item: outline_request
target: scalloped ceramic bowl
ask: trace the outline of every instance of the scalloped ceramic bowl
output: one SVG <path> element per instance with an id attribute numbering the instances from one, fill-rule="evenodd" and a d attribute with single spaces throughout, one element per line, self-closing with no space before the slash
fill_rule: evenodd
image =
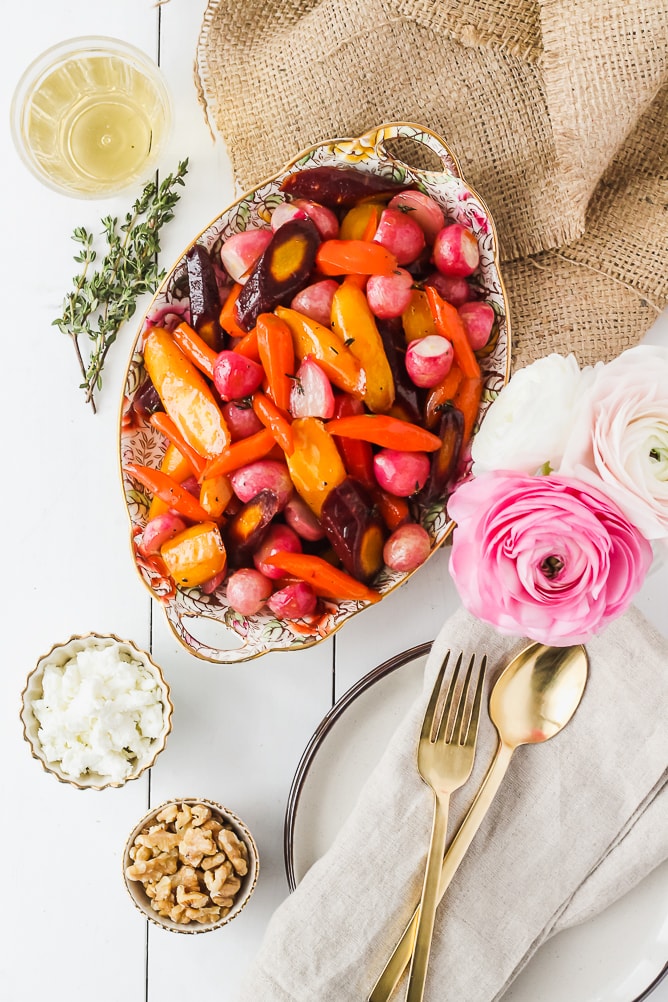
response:
<path id="1" fill-rule="evenodd" d="M 126 375 L 121 412 L 120 445 L 121 473 L 125 498 L 131 526 L 133 556 L 139 575 L 154 597 L 160 601 L 174 634 L 193 655 L 216 663 L 229 663 L 248 660 L 270 651 L 300 649 L 322 641 L 365 607 L 364 603 L 348 601 L 328 604 L 321 615 L 294 623 L 278 620 L 267 610 L 246 619 L 227 606 L 223 587 L 211 596 L 197 588 L 175 591 L 158 564 L 142 557 L 135 542 L 145 525 L 149 499 L 121 469 L 129 461 L 158 468 L 165 448 L 163 437 L 146 421 L 138 420 L 130 405 L 144 377 L 142 347 L 146 328 L 171 316 L 188 319 L 186 253 L 196 242 L 215 252 L 229 235 L 253 227 L 268 228 L 272 209 L 283 199 L 279 185 L 288 174 L 322 165 L 348 165 L 417 186 L 440 204 L 449 220 L 465 223 L 477 237 L 480 253 L 480 279 L 498 318 L 491 342 L 479 355 L 486 385 L 479 419 L 510 375 L 510 328 L 507 302 L 498 262 L 498 243 L 494 223 L 484 202 L 462 177 L 458 163 L 443 140 L 423 126 L 393 122 L 379 127 L 358 138 L 329 140 L 301 152 L 279 172 L 239 198 L 211 222 L 184 251 L 163 282 L 147 312 L 136 337 Z M 431 554 L 448 538 L 454 526 L 447 513 L 446 496 L 426 512 L 423 523 L 432 538 Z M 384 569 L 373 584 L 384 597 L 411 575 Z M 397 157 L 407 149 L 419 151 L 418 162 L 431 158 L 430 169 L 412 166 Z M 215 621 L 215 640 L 206 640 L 205 620 Z"/>
<path id="2" fill-rule="evenodd" d="M 135 826 L 126 843 L 122 861 L 125 886 L 135 906 L 145 918 L 167 931 L 192 935 L 211 931 L 227 925 L 243 910 L 256 887 L 260 865 L 256 843 L 244 822 L 232 811 L 220 804 L 205 798 L 174 798 L 150 810 Z M 157 816 L 167 807 L 185 804 L 189 805 L 202 804 L 210 809 L 212 818 L 231 829 L 246 847 L 248 859 L 247 873 L 240 878 L 241 885 L 228 912 L 215 921 L 185 923 L 173 921 L 170 917 L 159 914 L 151 905 L 151 901 L 142 882 L 128 877 L 127 869 L 133 862 L 130 851 L 138 835 L 156 821 Z"/>
<path id="3" fill-rule="evenodd" d="M 167 737 L 171 730 L 173 706 L 170 696 L 170 688 L 158 666 L 147 653 L 130 641 L 123 640 L 112 634 L 106 635 L 90 633 L 83 635 L 74 635 L 66 642 L 54 645 L 51 650 L 41 657 L 28 677 L 22 696 L 21 718 L 24 736 L 30 746 L 33 757 L 39 761 L 45 770 L 60 781 L 81 789 L 101 790 L 112 787 L 121 787 L 126 783 L 137 778 L 155 763 L 157 757 L 164 748 Z M 135 760 L 129 775 L 117 780 L 93 771 L 76 776 L 63 770 L 60 763 L 49 760 L 44 751 L 39 738 L 40 724 L 32 709 L 35 702 L 43 697 L 43 681 L 45 669 L 49 666 L 64 668 L 80 651 L 114 647 L 122 660 L 129 660 L 139 663 L 155 681 L 160 691 L 163 708 L 163 718 L 160 733 L 152 740 L 146 753 Z"/>

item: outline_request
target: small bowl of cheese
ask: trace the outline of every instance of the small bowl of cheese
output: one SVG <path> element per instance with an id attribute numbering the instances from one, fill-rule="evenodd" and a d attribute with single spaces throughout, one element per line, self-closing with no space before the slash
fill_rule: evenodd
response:
<path id="1" fill-rule="evenodd" d="M 90 634 L 73 636 L 64 643 L 56 644 L 42 657 L 29 675 L 22 696 L 21 718 L 25 737 L 35 757 L 47 771 L 60 781 L 82 789 L 100 790 L 110 787 L 119 787 L 136 778 L 153 765 L 171 730 L 173 706 L 168 685 L 160 669 L 148 654 L 133 643 L 112 635 Z"/>

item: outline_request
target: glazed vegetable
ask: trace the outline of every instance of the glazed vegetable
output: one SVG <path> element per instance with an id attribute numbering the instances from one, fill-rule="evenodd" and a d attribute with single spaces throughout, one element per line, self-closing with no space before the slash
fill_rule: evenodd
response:
<path id="1" fill-rule="evenodd" d="M 148 520 L 144 528 L 139 546 L 140 553 L 148 556 L 159 553 L 161 546 L 186 528 L 186 522 L 178 516 L 170 512 L 164 512 Z"/>
<path id="2" fill-rule="evenodd" d="M 220 294 L 214 268 L 208 252 L 200 244 L 195 244 L 186 255 L 186 263 L 188 283 L 191 325 L 204 342 L 213 350 L 218 351 L 224 348 L 224 333 L 219 322 L 221 306 Z"/>
<path id="3" fill-rule="evenodd" d="M 296 490 L 316 515 L 320 516 L 322 505 L 329 491 L 346 479 L 346 471 L 333 439 L 319 419 L 309 417 L 294 420 L 292 427 L 295 447 L 294 453 L 286 458 L 292 481 Z"/>
<path id="4" fill-rule="evenodd" d="M 339 235 L 341 239 L 353 239 L 372 240 L 376 232 L 384 206 L 381 201 L 375 202 L 361 202 L 349 209 L 342 220 Z"/>
<path id="5" fill-rule="evenodd" d="M 236 567 L 251 562 L 253 554 L 264 538 L 273 519 L 280 509 L 278 499 L 272 491 L 263 490 L 231 517 L 224 527 L 223 532 L 230 563 Z"/>
<path id="6" fill-rule="evenodd" d="M 194 473 L 190 463 L 171 442 L 167 447 L 160 466 L 160 471 L 168 476 L 173 480 L 180 484 Z M 168 510 L 168 504 L 156 495 L 154 495 L 149 506 L 148 516 L 149 520 Z"/>
<path id="7" fill-rule="evenodd" d="M 210 458 L 219 454 L 226 446 L 230 440 L 229 432 L 219 407 L 204 377 L 179 349 L 169 332 L 162 328 L 154 328 L 148 333 L 143 350 L 145 367 L 161 399 L 166 411 L 190 446 L 203 457 Z"/>
<path id="8" fill-rule="evenodd" d="M 491 335 L 495 320 L 495 312 L 490 304 L 482 301 L 474 301 L 461 304 L 458 308 L 458 312 L 463 322 L 471 346 L 475 352 L 484 347 L 488 342 Z"/>
<path id="9" fill-rule="evenodd" d="M 346 280 L 338 288 L 333 298 L 332 307 L 332 326 L 344 345 L 348 346 L 352 355 L 358 359 L 366 375 L 366 386 L 364 401 L 369 409 L 375 413 L 381 413 L 389 410 L 393 404 L 395 393 L 393 377 L 384 349 L 383 343 L 365 294 L 357 285 Z"/>
<path id="10" fill-rule="evenodd" d="M 408 306 L 401 316 L 406 343 L 414 340 L 438 333 L 431 308 L 425 291 L 414 289 Z"/>
<path id="11" fill-rule="evenodd" d="M 424 486 L 428 478 L 430 470 L 430 459 L 424 452 L 402 451 L 391 449 L 381 449 L 374 457 L 374 472 L 379 485 L 383 489 L 399 497 L 410 497 L 420 492 Z"/>
<path id="12" fill-rule="evenodd" d="M 295 198 L 292 203 L 295 208 L 305 214 L 315 225 L 322 240 L 333 239 L 338 237 L 339 233 L 339 222 L 337 216 L 332 209 L 312 200 L 299 198 Z"/>
<path id="13" fill-rule="evenodd" d="M 213 378 L 214 368 L 218 355 L 218 351 L 214 351 L 199 335 L 191 326 L 184 321 L 175 328 L 172 335 L 175 343 L 188 359 L 202 372 L 209 378 Z"/>
<path id="14" fill-rule="evenodd" d="M 242 616 L 253 616 L 260 610 L 272 593 L 273 586 L 271 582 L 255 569 L 247 568 L 241 568 L 230 575 L 227 584 L 226 596 L 229 606 Z"/>
<path id="15" fill-rule="evenodd" d="M 456 308 L 444 301 L 433 286 L 428 286 L 425 291 L 433 315 L 437 333 L 452 343 L 455 358 L 464 376 L 474 378 L 480 376 L 480 368 L 467 336 L 463 322 Z"/>
<path id="16" fill-rule="evenodd" d="M 445 226 L 445 218 L 443 210 L 435 200 L 422 192 L 415 190 L 405 190 L 394 196 L 388 203 L 388 209 L 397 210 L 405 214 L 420 226 L 428 242 L 432 244 L 439 231 Z"/>
<path id="17" fill-rule="evenodd" d="M 320 240 L 316 227 L 309 219 L 289 221 L 273 234 L 269 243 L 252 270 L 238 297 L 236 305 L 236 316 L 240 327 L 248 332 L 254 327 L 259 315 L 264 312 L 271 312 L 277 305 L 289 303 L 296 293 L 307 284 L 313 268 Z"/>
<path id="18" fill-rule="evenodd" d="M 370 588 L 334 566 L 324 559 L 313 555 L 280 552 L 268 558 L 266 562 L 282 570 L 284 574 L 299 578 L 309 583 L 317 595 L 337 600 L 353 600 L 373 603 L 379 601 L 381 597 L 380 593 Z"/>
<path id="19" fill-rule="evenodd" d="M 365 290 L 369 306 L 374 316 L 380 319 L 389 319 L 401 316 L 409 306 L 411 301 L 414 281 L 413 276 L 406 270 L 398 267 L 391 275 L 371 275 L 366 284 Z"/>
<path id="20" fill-rule="evenodd" d="M 383 558 L 386 565 L 391 569 L 399 572 L 406 573 L 414 570 L 426 560 L 430 553 L 431 543 L 429 535 L 423 527 L 416 523 L 400 526 L 385 543 L 383 551 Z"/>
<path id="21" fill-rule="evenodd" d="M 284 576 L 283 571 L 265 562 L 267 558 L 278 552 L 287 552 L 300 553 L 302 548 L 299 536 L 289 526 L 280 524 L 272 524 L 260 545 L 253 554 L 253 561 L 256 569 L 270 579 L 279 579 Z"/>
<path id="22" fill-rule="evenodd" d="M 478 414 L 482 392 L 482 376 L 462 378 L 453 399 L 453 404 L 462 412 L 464 420 L 463 445 L 467 444 L 471 438 Z"/>
<path id="23" fill-rule="evenodd" d="M 300 619 L 310 615 L 315 611 L 317 603 L 317 597 L 310 585 L 304 582 L 299 582 L 288 586 L 273 593 L 267 603 L 274 615 L 280 619 Z"/>
<path id="24" fill-rule="evenodd" d="M 323 538 L 324 534 L 321 524 L 308 506 L 298 494 L 294 493 L 286 505 L 283 513 L 286 523 L 303 539 L 310 542 L 314 542 Z"/>
<path id="25" fill-rule="evenodd" d="M 290 378 L 294 373 L 295 362 L 293 342 L 291 329 L 283 320 L 271 313 L 261 313 L 257 320 L 257 345 L 260 361 L 265 371 L 268 387 L 267 391 L 277 406 L 284 411 L 288 411 L 292 383 Z"/>
<path id="26" fill-rule="evenodd" d="M 167 474 L 140 464 L 128 463 L 123 467 L 126 472 L 145 487 L 149 491 L 167 504 L 168 508 L 173 510 L 193 521 L 205 521 L 209 519 L 209 515 L 187 489 Z"/>
<path id="27" fill-rule="evenodd" d="M 349 477 L 329 493 L 322 506 L 321 522 L 327 538 L 344 567 L 356 580 L 369 583 L 381 569 L 383 562 L 384 526 L 373 505 L 372 499 L 362 484 Z"/>
<path id="28" fill-rule="evenodd" d="M 163 411 L 158 411 L 150 416 L 149 423 L 165 436 L 171 444 L 175 446 L 178 450 L 187 460 L 195 476 L 199 477 L 203 474 L 206 460 L 190 447 L 169 416 Z"/>
<path id="29" fill-rule="evenodd" d="M 397 209 L 386 208 L 381 215 L 377 230 L 373 239 L 388 250 L 395 257 L 398 264 L 403 265 L 408 264 L 416 260 L 425 247 L 425 236 L 417 222 L 408 214 Z"/>
<path id="30" fill-rule="evenodd" d="M 272 232 L 268 230 L 256 229 L 251 229 L 231 235 L 222 245 L 220 252 L 221 262 L 234 283 L 245 284 L 254 266 L 266 249 L 272 238 Z"/>
<path id="31" fill-rule="evenodd" d="M 407 501 L 382 489 L 377 484 L 372 492 L 374 502 L 387 528 L 392 532 L 400 526 L 411 521 L 411 516 L 410 509 Z"/>
<path id="32" fill-rule="evenodd" d="M 132 405 L 133 412 L 142 418 L 146 418 L 158 410 L 162 410 L 163 406 L 162 402 L 149 376 L 147 376 L 142 382 L 136 391 L 133 398 Z"/>
<path id="33" fill-rule="evenodd" d="M 217 525 L 211 521 L 204 521 L 186 529 L 161 546 L 160 553 L 171 576 L 177 585 L 187 588 L 196 587 L 223 573 L 226 568 L 226 551 Z"/>
<path id="34" fill-rule="evenodd" d="M 295 418 L 312 417 L 328 419 L 334 415 L 334 396 L 330 382 L 321 366 L 308 354 L 301 364 L 292 382 L 292 387 L 290 397 L 290 413 Z"/>
<path id="35" fill-rule="evenodd" d="M 440 442 L 438 437 L 420 426 L 386 415 L 365 415 L 345 417 L 328 422 L 327 429 L 330 434 L 353 438 L 358 438 L 376 445 L 406 451 L 423 451 L 430 452 L 439 448 Z"/>
<path id="36" fill-rule="evenodd" d="M 277 306 L 276 315 L 287 324 L 292 334 L 295 356 L 301 361 L 310 354 L 323 369 L 332 384 L 356 397 L 360 398 L 364 395 L 366 384 L 366 377 L 363 369 L 358 360 L 332 330 L 291 309 Z"/>
<path id="37" fill-rule="evenodd" d="M 347 167 L 320 166 L 306 170 L 296 171 L 284 179 L 280 189 L 294 198 L 306 198 L 331 208 L 350 207 L 364 199 L 395 194 L 404 187 L 388 179 L 375 174 Z"/>
<path id="38" fill-rule="evenodd" d="M 373 450 L 368 442 L 358 439 L 335 436 L 335 441 L 348 474 L 368 488 L 373 488 L 376 484 L 373 468 Z M 335 401 L 334 418 L 340 418 L 364 414 L 364 408 L 361 402 L 345 394 L 339 394 Z"/>
<path id="39" fill-rule="evenodd" d="M 315 259 L 318 270 L 325 276 L 355 275 L 388 275 L 396 269 L 398 263 L 396 257 L 380 244 L 364 240 L 339 240 L 327 240 L 319 246 Z"/>
<path id="40" fill-rule="evenodd" d="M 474 295 L 473 290 L 466 278 L 444 274 L 438 271 L 434 271 L 425 278 L 424 285 L 433 285 L 439 293 L 439 295 L 453 306 L 457 307 L 473 299 Z"/>
<path id="41" fill-rule="evenodd" d="M 425 405 L 425 424 L 430 430 L 436 428 L 439 423 L 441 415 L 446 405 L 453 402 L 458 387 L 463 378 L 461 370 L 454 362 L 444 379 L 430 390 Z"/>
<path id="42" fill-rule="evenodd" d="M 242 399 L 254 393 L 262 383 L 264 376 L 264 371 L 261 365 L 239 353 L 229 350 L 219 352 L 214 368 L 213 378 L 214 384 L 222 400 L 226 401 Z"/>
<path id="43" fill-rule="evenodd" d="M 211 518 L 218 519 L 224 514 L 233 495 L 232 487 L 228 477 L 221 475 L 216 477 L 204 478 L 201 483 L 199 499 L 201 505 L 209 514 Z"/>
<path id="44" fill-rule="evenodd" d="M 269 490 L 276 495 L 278 502 L 278 511 L 283 510 L 293 494 L 293 486 L 287 467 L 283 462 L 267 459 L 261 459 L 238 469 L 230 474 L 229 478 L 233 491 L 240 500 L 245 503 L 251 500 L 264 490 Z"/>
<path id="45" fill-rule="evenodd" d="M 276 442 L 285 453 L 289 455 L 294 451 L 294 442 L 290 422 L 284 413 L 265 394 L 258 390 L 254 394 L 252 400 L 253 410 L 265 428 L 270 430 Z"/>
<path id="46" fill-rule="evenodd" d="M 240 332 L 243 336 L 236 340 L 232 350 L 237 353 L 256 362 L 260 361 L 257 329 L 256 327 L 246 334 Z"/>
<path id="47" fill-rule="evenodd" d="M 223 404 L 222 411 L 231 435 L 232 443 L 248 437 L 262 430 L 264 426 L 255 413 L 250 402 L 245 400 L 243 401 L 231 401 Z"/>
<path id="48" fill-rule="evenodd" d="M 461 277 L 470 276 L 478 267 L 480 258 L 477 240 L 471 230 L 459 223 L 451 223 L 443 228 L 436 236 L 433 246 L 433 260 L 436 268 L 444 274 Z"/>
<path id="49" fill-rule="evenodd" d="M 450 371 L 453 361 L 453 351 L 451 343 L 440 335 L 431 335 L 411 342 L 407 349 L 405 361 L 407 371 L 410 378 L 415 385 L 422 388 L 430 388 L 441 382 Z"/>
<path id="50" fill-rule="evenodd" d="M 397 319 L 377 320 L 378 330 L 382 340 L 386 357 L 392 373 L 395 390 L 395 399 L 390 414 L 412 423 L 419 424 L 422 418 L 422 411 L 420 394 L 414 382 L 409 378 L 406 368 L 406 358 L 407 346 L 402 327 L 401 321 Z"/>
<path id="51" fill-rule="evenodd" d="M 439 432 L 442 444 L 439 450 L 433 454 L 428 478 L 419 499 L 420 503 L 425 506 L 445 497 L 449 485 L 456 472 L 463 442 L 464 428 L 464 419 L 461 411 L 456 406 L 448 406 L 443 411 L 440 419 Z"/>
<path id="52" fill-rule="evenodd" d="M 334 294 L 339 286 L 335 279 L 324 279 L 307 286 L 294 297 L 290 304 L 290 308 L 328 327 L 331 322 L 331 307 Z"/>
<path id="53" fill-rule="evenodd" d="M 236 312 L 236 304 L 242 289 L 242 284 L 237 282 L 233 285 L 224 302 L 219 317 L 219 321 L 223 330 L 232 337 L 242 337 L 247 333 L 238 324 Z"/>
<path id="54" fill-rule="evenodd" d="M 216 457 L 209 462 L 205 468 L 204 475 L 208 477 L 231 473 L 239 468 L 264 457 L 271 451 L 275 443 L 272 432 L 265 428 L 255 434 L 231 444 Z"/>

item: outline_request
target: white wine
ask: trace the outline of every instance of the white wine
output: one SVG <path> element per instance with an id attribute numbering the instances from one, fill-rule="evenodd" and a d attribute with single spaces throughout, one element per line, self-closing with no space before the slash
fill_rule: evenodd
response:
<path id="1" fill-rule="evenodd" d="M 148 174 L 168 131 L 170 122 L 170 102 L 156 68 L 142 53 L 113 50 L 108 40 L 83 40 L 77 40 L 80 50 L 46 62 L 24 98 L 20 113 L 17 108 L 15 133 L 19 128 L 25 156 L 33 170 L 47 183 L 75 194 L 93 196 L 119 191 Z"/>

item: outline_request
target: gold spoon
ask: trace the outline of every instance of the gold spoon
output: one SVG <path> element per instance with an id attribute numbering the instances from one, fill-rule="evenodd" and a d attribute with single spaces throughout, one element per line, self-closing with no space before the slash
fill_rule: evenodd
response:
<path id="1" fill-rule="evenodd" d="M 579 706 L 585 687 L 588 671 L 588 658 L 583 645 L 558 648 L 533 643 L 521 651 L 505 668 L 494 685 L 489 702 L 489 715 L 498 733 L 498 743 L 495 755 L 478 792 L 444 857 L 439 883 L 438 900 L 442 898 L 487 812 L 506 772 L 513 754 L 520 745 L 541 743 L 553 737 L 566 726 Z M 387 1002 L 410 961 L 418 918 L 417 908 L 400 941 L 368 998 L 368 1002 Z"/>

